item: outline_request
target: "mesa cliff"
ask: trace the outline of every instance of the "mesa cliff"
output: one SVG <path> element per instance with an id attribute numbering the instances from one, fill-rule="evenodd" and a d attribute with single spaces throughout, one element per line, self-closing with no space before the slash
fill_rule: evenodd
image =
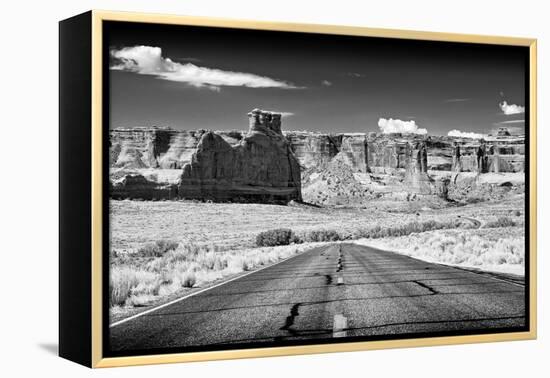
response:
<path id="1" fill-rule="evenodd" d="M 281 114 L 254 109 L 249 115 L 249 133 L 203 131 L 181 132 L 168 129 L 147 129 L 137 130 L 128 129 L 116 132 L 117 138 L 111 138 L 111 197 L 116 198 L 170 199 L 177 198 L 220 201 L 284 203 L 294 200 L 301 201 L 301 185 L 300 166 L 281 130 Z M 133 174 L 126 171 L 137 168 L 181 171 L 178 179 L 171 182 L 163 182 L 156 177 L 148 179 L 141 174 Z"/>
<path id="2" fill-rule="evenodd" d="M 482 193 L 488 181 L 479 175 L 494 173 L 520 174 L 524 172 L 525 158 L 524 135 L 511 135 L 503 128 L 483 139 L 410 134 L 352 133 L 329 134 L 297 131 L 282 131 L 281 114 L 256 109 L 248 113 L 249 125 L 248 131 L 177 130 L 157 127 L 112 129 L 110 133 L 111 198 L 173 199 L 177 198 L 220 201 L 287 203 L 291 199 L 325 205 L 339 204 L 345 197 L 359 203 L 385 195 L 408 199 L 429 194 L 448 200 L 463 200 L 471 192 Z M 496 192 L 504 191 L 497 187 Z"/>
<path id="3" fill-rule="evenodd" d="M 302 201 L 299 163 L 292 153 L 288 142 L 281 132 L 281 114 L 262 111 L 256 109 L 249 113 L 249 131 L 238 144 L 232 145 L 221 136 L 213 132 L 208 132 L 203 135 L 190 162 L 183 167 L 183 172 L 178 187 L 178 196 L 185 198 L 218 200 L 225 201 L 284 203 L 294 200 Z"/>

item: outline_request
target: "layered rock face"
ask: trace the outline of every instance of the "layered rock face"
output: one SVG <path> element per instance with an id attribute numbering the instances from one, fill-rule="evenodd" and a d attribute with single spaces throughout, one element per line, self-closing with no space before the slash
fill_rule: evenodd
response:
<path id="1" fill-rule="evenodd" d="M 254 109 L 249 115 L 249 132 L 233 131 L 181 131 L 156 127 L 112 130 L 110 136 L 111 196 L 115 198 L 190 198 L 206 200 L 266 202 L 284 202 L 301 199 L 304 192 L 304 201 L 322 204 L 341 203 L 348 192 L 357 204 L 390 193 L 404 193 L 462 199 L 466 190 L 471 192 L 478 181 L 461 180 L 471 174 L 524 172 L 525 138 L 500 131 L 484 140 L 438 136 L 403 134 L 354 133 L 328 134 L 281 130 L 281 118 L 279 114 Z"/>
<path id="2" fill-rule="evenodd" d="M 121 128 L 110 131 L 110 166 L 116 168 L 149 168 L 172 169 L 181 169 L 185 164 L 189 163 L 193 154 L 197 149 L 199 142 L 206 131 L 202 130 L 181 131 L 168 128 L 147 127 L 149 128 Z M 238 144 L 243 137 L 242 132 L 238 131 L 222 131 L 217 133 L 232 146 Z"/>
<path id="3" fill-rule="evenodd" d="M 373 134 L 369 135 L 367 143 L 367 165 L 370 172 L 377 173 L 383 173 L 390 174 L 399 169 L 407 169 L 412 157 L 411 146 L 421 142 L 425 144 L 425 137 L 412 134 L 408 135 L 394 134 Z"/>
<path id="4" fill-rule="evenodd" d="M 306 170 L 320 166 L 329 163 L 334 157 L 338 155 L 351 167 L 359 172 L 367 172 L 367 141 L 366 134 L 361 133 L 353 134 L 324 134 L 294 131 L 284 132 L 294 154 L 299 161 L 302 168 Z"/>
<path id="5" fill-rule="evenodd" d="M 497 173 L 504 172 L 524 172 L 525 150 L 524 139 L 519 137 L 503 136 L 495 136 L 480 141 L 472 142 L 470 141 L 466 142 L 457 140 L 453 141 L 452 154 L 452 171 L 457 172 L 469 172 L 486 173 L 493 172 Z"/>
<path id="6" fill-rule="evenodd" d="M 434 194 L 435 190 L 433 181 L 428 174 L 427 151 L 426 143 L 423 141 L 407 145 L 406 149 L 407 157 L 405 165 L 406 165 L 405 184 L 410 186 L 411 190 L 416 193 L 423 194 Z"/>
<path id="7" fill-rule="evenodd" d="M 342 136 L 340 150 L 339 154 L 344 162 L 351 167 L 357 172 L 366 173 L 369 171 L 368 160 L 368 144 L 366 134 L 343 134 Z"/>
<path id="8" fill-rule="evenodd" d="M 189 163 L 184 166 L 178 189 L 178 196 L 182 198 L 246 202 L 258 202 L 285 203 L 291 200 L 302 200 L 301 191 L 300 165 L 291 150 L 288 142 L 281 132 L 281 115 L 256 109 L 249 113 L 250 127 L 248 134 L 237 144 L 233 146 L 221 136 L 213 132 L 208 132 L 203 135 L 198 146 Z"/>
<path id="9" fill-rule="evenodd" d="M 295 156 L 299 161 L 302 168 L 307 170 L 320 164 L 326 164 L 339 152 L 340 138 L 327 134 L 312 133 L 306 132 L 291 131 L 284 133 L 288 141 Z"/>
<path id="10" fill-rule="evenodd" d="M 286 203 L 291 200 L 301 200 L 301 185 L 300 166 L 281 130 L 281 114 L 255 110 L 248 114 L 250 121 L 248 134 L 238 132 L 182 131 L 154 128 L 142 129 L 118 129 L 111 132 L 111 198 L 167 199 L 180 198 L 218 201 Z M 180 171 L 177 181 L 172 180 L 173 171 Z"/>
<path id="11" fill-rule="evenodd" d="M 369 137 L 368 144 L 368 166 L 371 171 L 376 172 L 390 173 L 394 170 L 400 168 L 407 168 L 407 146 L 420 142 L 425 144 L 428 170 L 483 173 L 496 172 L 524 172 L 525 148 L 523 136 L 491 136 L 484 140 L 480 140 L 442 136 L 427 136 L 392 134 L 376 134 Z"/>
<path id="12" fill-rule="evenodd" d="M 110 195 L 112 199 L 124 199 L 129 198 L 149 200 L 166 199 L 178 199 L 177 186 L 169 183 L 161 183 L 148 179 L 142 175 L 138 174 L 128 174 L 118 179 L 111 180 Z"/>
<path id="13" fill-rule="evenodd" d="M 347 134 L 326 134 L 290 131 L 284 133 L 292 151 L 304 170 L 330 162 L 339 153 L 351 167 L 359 172 L 391 173 L 398 169 L 407 169 L 407 147 L 418 142 L 424 142 L 427 150 L 427 164 L 429 170 L 464 172 L 524 172 L 524 137 L 504 135 L 490 137 L 484 141 L 462 138 L 392 134 L 363 133 Z M 112 130 L 110 134 L 110 165 L 114 168 L 138 169 L 143 168 L 182 169 L 184 165 L 191 161 L 191 157 L 196 150 L 202 137 L 208 131 L 202 130 L 181 131 L 165 128 L 124 128 Z M 246 133 L 241 131 L 215 131 L 230 145 L 235 146 L 245 137 Z"/>

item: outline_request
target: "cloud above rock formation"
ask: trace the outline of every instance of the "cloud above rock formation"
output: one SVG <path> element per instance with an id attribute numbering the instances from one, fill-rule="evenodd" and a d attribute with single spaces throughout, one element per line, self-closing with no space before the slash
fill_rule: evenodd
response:
<path id="1" fill-rule="evenodd" d="M 399 119 L 391 119 L 379 118 L 378 125 L 383 134 L 395 133 L 418 134 L 427 134 L 427 129 L 418 127 L 414 120 L 407 121 L 403 121 Z"/>
<path id="2" fill-rule="evenodd" d="M 477 133 L 471 132 L 465 132 L 458 130 L 455 129 L 448 132 L 448 136 L 453 137 L 463 138 L 480 139 L 485 137 L 485 135 Z"/>
<path id="3" fill-rule="evenodd" d="M 351 77 L 358 78 L 363 78 L 367 75 L 361 73 L 355 72 L 348 72 L 344 75 Z"/>
<path id="4" fill-rule="evenodd" d="M 523 119 L 520 119 L 516 120 L 511 120 L 494 123 L 497 125 L 500 125 L 515 124 L 525 123 L 525 120 Z"/>
<path id="5" fill-rule="evenodd" d="M 285 118 L 296 115 L 292 112 L 288 112 L 273 110 L 265 110 L 272 113 L 277 113 L 281 114 L 281 117 L 284 118 Z"/>
<path id="6" fill-rule="evenodd" d="M 212 68 L 202 67 L 189 62 L 185 63 L 174 62 L 169 58 L 162 55 L 161 47 L 143 46 L 135 46 L 118 49 L 112 49 L 110 53 L 112 62 L 110 70 L 126 71 L 144 75 L 151 75 L 161 79 L 178 82 L 182 82 L 194 87 L 218 90 L 223 86 L 258 88 L 269 88 L 292 89 L 300 88 L 288 82 L 250 73 L 229 71 Z"/>
<path id="7" fill-rule="evenodd" d="M 525 107 L 523 106 L 518 105 L 514 104 L 509 104 L 505 101 L 502 102 L 498 104 L 500 108 L 506 116 L 507 115 L 520 114 L 525 112 Z"/>

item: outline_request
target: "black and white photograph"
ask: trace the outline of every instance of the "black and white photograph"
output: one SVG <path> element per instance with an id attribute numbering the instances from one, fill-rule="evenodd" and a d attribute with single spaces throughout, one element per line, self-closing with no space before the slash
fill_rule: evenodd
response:
<path id="1" fill-rule="evenodd" d="M 108 188 L 104 200 L 108 215 L 108 248 L 105 252 L 104 356 L 111 357 L 171 353 L 504 333 L 529 331 L 529 48 L 520 46 L 245 29 L 128 22 L 104 22 L 103 41 L 105 178 Z"/>

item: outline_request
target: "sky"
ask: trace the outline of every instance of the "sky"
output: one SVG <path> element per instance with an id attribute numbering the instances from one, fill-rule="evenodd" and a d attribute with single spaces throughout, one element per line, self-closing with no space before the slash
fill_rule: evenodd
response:
<path id="1" fill-rule="evenodd" d="M 441 135 L 462 133 L 485 134 L 501 125 L 524 129 L 528 48 L 325 35 L 131 23 L 108 23 L 106 29 L 105 48 L 109 57 L 109 107 L 110 127 L 165 126 L 180 129 L 247 130 L 247 112 L 255 108 L 283 112 L 283 130 L 304 130 L 322 132 L 395 132 L 400 131 Z"/>

